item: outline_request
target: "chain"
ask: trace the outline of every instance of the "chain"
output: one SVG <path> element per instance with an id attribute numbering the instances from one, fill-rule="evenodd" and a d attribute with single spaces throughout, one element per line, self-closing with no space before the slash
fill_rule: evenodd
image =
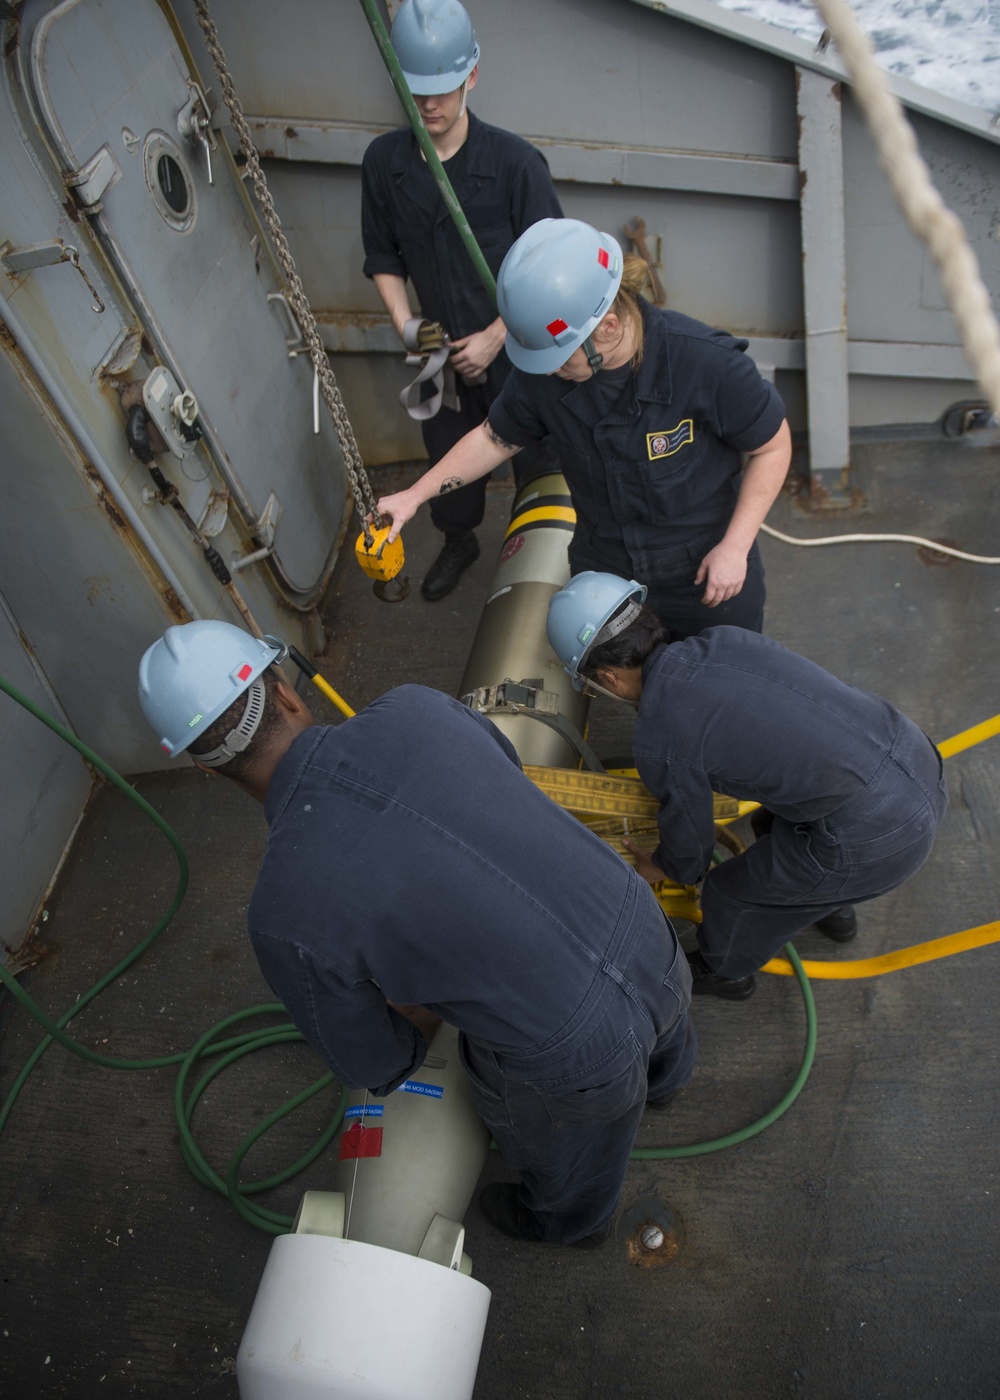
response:
<path id="1" fill-rule="evenodd" d="M 297 318 L 337 434 L 367 546 L 372 545 L 372 534 L 366 518 L 370 513 L 377 527 L 381 524 L 372 490 L 350 422 L 286 237 L 284 233 L 247 123 L 206 0 L 194 0 L 198 18 L 246 165 L 287 286 L 287 298 Z"/>
<path id="2" fill-rule="evenodd" d="M 79 272 L 92 296 L 93 300 L 92 310 L 98 313 L 104 313 L 105 306 L 96 288 L 88 276 L 80 260 L 78 249 L 71 245 L 65 245 L 62 255 L 62 260 L 68 262 Z"/>

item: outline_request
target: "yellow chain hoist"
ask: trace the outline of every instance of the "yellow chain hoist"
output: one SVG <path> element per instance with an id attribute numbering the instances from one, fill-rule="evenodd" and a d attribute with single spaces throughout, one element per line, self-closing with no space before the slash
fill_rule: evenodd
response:
<path id="1" fill-rule="evenodd" d="M 409 595 L 409 581 L 398 577 L 406 561 L 401 537 L 389 544 L 390 526 L 366 526 L 358 537 L 355 547 L 357 559 L 364 573 L 373 580 L 373 591 L 380 600 L 390 602 L 402 601 Z"/>
<path id="2" fill-rule="evenodd" d="M 373 591 L 381 601 L 401 602 L 409 593 L 409 579 L 398 579 L 406 561 L 401 536 L 390 543 L 388 538 L 391 527 L 373 524 L 373 516 L 369 515 L 355 546 L 357 559 L 364 573 L 373 580 Z M 426 367 L 429 358 L 447 350 L 451 342 L 441 323 L 413 317 L 407 324 L 404 333 L 404 343 L 411 352 L 407 363 L 421 359 Z M 406 408 L 407 390 L 400 398 Z M 426 416 L 417 414 L 414 409 L 412 416 Z M 422 375 L 414 384 L 421 383 Z"/>

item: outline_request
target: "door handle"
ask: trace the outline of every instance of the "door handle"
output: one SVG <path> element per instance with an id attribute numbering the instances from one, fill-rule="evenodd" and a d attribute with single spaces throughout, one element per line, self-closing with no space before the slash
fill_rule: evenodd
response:
<path id="1" fill-rule="evenodd" d="M 283 292 L 271 292 L 266 294 L 268 302 L 277 303 L 282 307 L 287 317 L 290 329 L 290 334 L 286 336 L 286 341 L 289 357 L 293 357 L 309 350 L 304 341 L 301 329 L 286 296 Z"/>
<path id="2" fill-rule="evenodd" d="M 291 334 L 286 337 L 286 344 L 290 358 L 309 353 L 309 348 L 305 343 L 301 329 L 285 294 L 281 292 L 272 292 L 267 294 L 267 301 L 279 304 L 283 307 L 289 323 Z M 312 406 L 313 412 L 313 434 L 320 435 L 320 419 L 319 402 L 320 394 L 319 375 L 317 369 L 313 366 Z"/>
<path id="3" fill-rule="evenodd" d="M 212 152 L 216 147 L 216 138 L 211 126 L 211 114 L 206 97 L 197 83 L 188 80 L 190 95 L 187 103 L 177 115 L 177 128 L 182 137 L 188 140 L 197 142 L 202 146 L 206 158 L 208 182 L 210 186 L 214 185 L 212 165 Z"/>

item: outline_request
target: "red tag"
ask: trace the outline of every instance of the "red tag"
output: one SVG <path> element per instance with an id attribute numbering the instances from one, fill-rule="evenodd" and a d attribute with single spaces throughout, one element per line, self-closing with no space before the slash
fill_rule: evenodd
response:
<path id="1" fill-rule="evenodd" d="M 382 1156 L 382 1127 L 364 1127 L 359 1123 L 355 1123 L 341 1136 L 338 1159 L 342 1161 L 364 1158 L 376 1158 Z"/>
<path id="2" fill-rule="evenodd" d="M 605 268 L 609 268 L 609 254 L 605 249 L 601 248 L 598 251 L 598 261 L 601 266 Z"/>
<path id="3" fill-rule="evenodd" d="M 237 672 L 237 678 L 242 681 L 247 679 L 252 674 L 252 667 L 249 663 L 245 663 Z"/>
<path id="4" fill-rule="evenodd" d="M 567 323 L 563 320 L 559 318 L 548 324 L 546 328 L 551 335 L 556 336 L 567 329 Z"/>

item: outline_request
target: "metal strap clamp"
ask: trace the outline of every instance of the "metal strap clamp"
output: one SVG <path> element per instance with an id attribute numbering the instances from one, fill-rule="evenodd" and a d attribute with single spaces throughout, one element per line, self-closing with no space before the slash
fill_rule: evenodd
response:
<path id="1" fill-rule="evenodd" d="M 555 693 L 545 691 L 541 683 L 525 680 L 515 683 L 508 677 L 500 684 L 482 687 L 462 697 L 462 702 L 479 713 L 522 714 L 545 724 L 559 732 L 580 756 L 587 768 L 593 772 L 604 773 L 604 766 L 582 735 L 559 711 L 559 698 Z"/>

